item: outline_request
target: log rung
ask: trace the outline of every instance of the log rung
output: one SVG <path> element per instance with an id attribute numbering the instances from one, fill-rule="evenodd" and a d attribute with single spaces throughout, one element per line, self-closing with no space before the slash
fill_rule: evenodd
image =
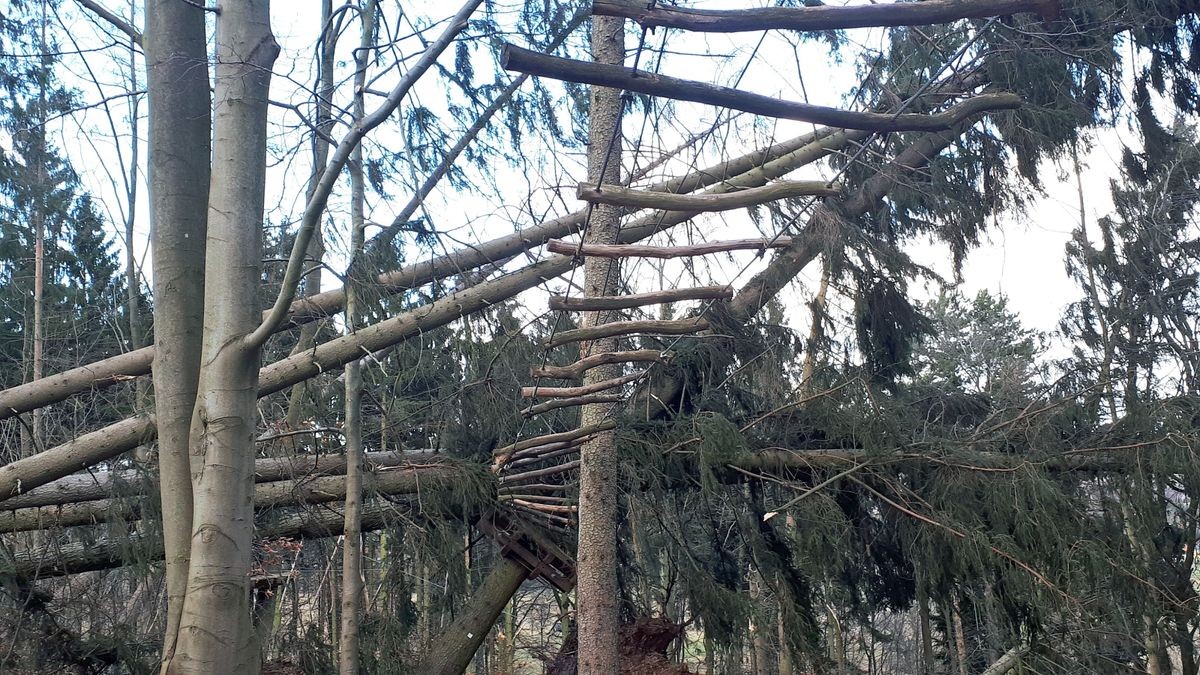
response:
<path id="1" fill-rule="evenodd" d="M 591 183 L 581 183 L 577 188 L 577 198 L 593 204 L 608 204 L 637 209 L 655 209 L 669 211 L 708 212 L 719 212 L 756 206 L 783 199 L 811 196 L 816 197 L 833 197 L 841 194 L 842 186 L 824 181 L 778 181 L 764 186 L 721 193 L 701 194 L 683 194 L 632 189 L 614 185 L 602 185 L 598 187 Z"/>
<path id="2" fill-rule="evenodd" d="M 615 16 L 629 18 L 646 28 L 666 27 L 692 31 L 724 33 L 775 30 L 819 31 L 874 27 L 915 26 L 949 22 L 967 18 L 981 18 L 1025 12 L 1034 12 L 1047 19 L 1057 18 L 1060 11 L 1058 0 L 998 0 L 974 3 L 951 0 L 927 0 L 923 2 L 836 6 L 777 7 L 727 10 L 715 10 L 647 4 L 644 0 L 593 0 L 592 13 L 597 16 Z"/>
<path id="3" fill-rule="evenodd" d="M 985 94 L 976 96 L 948 110 L 934 114 L 860 112 L 779 99 L 732 88 L 641 71 L 634 72 L 622 65 L 596 63 L 546 55 L 506 43 L 501 51 L 501 65 L 505 70 L 566 81 L 614 88 L 644 94 L 725 107 L 760 115 L 825 125 L 845 129 L 875 132 L 925 131 L 930 132 L 948 130 L 970 115 L 990 110 L 1015 109 L 1023 105 L 1022 97 L 1009 93 Z"/>
<path id="4" fill-rule="evenodd" d="M 708 321 L 701 319 L 686 319 L 682 320 L 651 320 L 614 322 L 595 326 L 565 331 L 557 334 L 543 344 L 546 348 L 551 348 L 575 342 L 596 340 L 603 338 L 637 334 L 686 335 L 700 332 L 709 329 Z"/>
<path id="5" fill-rule="evenodd" d="M 545 387 L 541 386 L 523 387 L 521 393 L 522 398 L 578 398 L 615 388 L 628 384 L 644 377 L 647 371 L 643 371 L 587 385 L 576 387 Z"/>
<path id="6" fill-rule="evenodd" d="M 549 306 L 550 310 L 567 311 L 586 311 L 617 310 L 689 300 L 727 300 L 733 298 L 733 289 L 729 286 L 703 286 L 705 287 L 673 289 L 617 296 L 593 297 L 572 297 L 557 295 L 550 297 Z"/>
<path id="7" fill-rule="evenodd" d="M 565 379 L 574 380 L 582 378 L 585 372 L 598 366 L 621 363 L 645 362 L 656 363 L 667 363 L 673 355 L 669 352 L 663 352 L 656 350 L 640 350 L 613 352 L 605 352 L 586 357 L 566 366 L 547 366 L 540 368 L 531 368 L 530 374 L 531 378 Z"/>
<path id="8" fill-rule="evenodd" d="M 574 407 L 593 404 L 603 404 L 618 403 L 624 400 L 624 396 L 619 394 L 598 394 L 596 395 L 562 398 L 549 401 L 536 405 L 531 406 L 521 411 L 522 416 L 528 418 L 563 408 Z"/>
<path id="9" fill-rule="evenodd" d="M 785 248 L 791 245 L 792 237 L 777 237 L 773 239 L 760 238 L 718 241 L 682 246 L 658 246 L 635 244 L 585 244 L 581 245 L 554 239 L 547 242 L 547 249 L 551 252 L 570 255 L 578 254 L 591 257 L 622 258 L 634 257 L 664 259 L 699 256 L 741 250 L 749 250 L 764 251 L 769 248 Z"/>

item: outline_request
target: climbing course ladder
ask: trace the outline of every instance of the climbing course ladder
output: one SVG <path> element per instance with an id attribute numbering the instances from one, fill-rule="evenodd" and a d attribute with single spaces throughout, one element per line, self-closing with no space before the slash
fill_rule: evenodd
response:
<path id="1" fill-rule="evenodd" d="M 975 94 L 937 113 L 908 111 L 926 91 L 922 90 L 893 110 L 851 111 L 779 99 L 730 88 L 643 71 L 637 68 L 647 31 L 659 27 L 712 32 L 779 30 L 812 31 L 871 26 L 911 26 L 1032 11 L 1050 19 L 1057 14 L 1058 0 L 937 0 L 879 5 L 728 10 L 700 10 L 660 5 L 654 0 L 594 0 L 593 15 L 627 17 L 644 28 L 633 68 L 554 57 L 507 44 L 501 52 L 502 67 L 514 72 L 711 105 L 773 117 L 827 125 L 813 133 L 812 143 L 698 194 L 688 194 L 695 186 L 667 183 L 667 190 L 640 190 L 617 185 L 580 183 L 576 196 L 590 205 L 616 205 L 631 211 L 653 209 L 653 218 L 634 220 L 629 227 L 641 238 L 699 214 L 751 207 L 788 198 L 845 198 L 846 188 L 834 181 L 793 181 L 776 179 L 845 146 L 860 142 L 857 153 L 845 164 L 854 165 L 873 135 L 905 131 L 943 131 L 957 127 L 977 114 L 1020 107 L 1022 99 L 1010 93 Z M 569 535 L 578 520 L 571 494 L 580 450 L 595 434 L 616 428 L 614 419 L 606 420 L 572 430 L 520 439 L 495 451 L 491 470 L 498 475 L 505 512 L 492 514 L 480 526 L 500 543 L 504 552 L 562 590 L 574 582 L 574 563 L 564 551 L 530 529 L 531 525 Z M 552 333 L 544 344 L 547 362 L 551 350 L 583 342 L 581 358 L 566 366 L 544 364 L 530 370 L 535 383 L 522 389 L 521 396 L 530 402 L 518 413 L 526 420 L 546 413 L 593 404 L 614 404 L 614 414 L 628 397 L 628 388 L 645 380 L 654 368 L 670 361 L 670 350 L 641 349 L 588 353 L 595 340 L 636 336 L 675 336 L 677 340 L 711 330 L 701 311 L 694 317 L 677 320 L 620 319 Z M 735 251 L 793 250 L 803 243 L 785 234 L 795 219 L 774 237 L 705 242 L 686 246 L 569 242 L 552 238 L 546 245 L 549 252 L 572 256 L 577 264 L 588 258 L 679 259 Z M 551 296 L 548 307 L 555 312 L 616 312 L 681 301 L 727 302 L 735 297 L 732 286 L 704 286 L 620 295 Z M 589 370 L 615 364 L 645 364 L 641 369 L 597 382 L 544 386 L 543 379 L 580 382 Z M 872 199 L 866 186 L 853 199 Z"/>

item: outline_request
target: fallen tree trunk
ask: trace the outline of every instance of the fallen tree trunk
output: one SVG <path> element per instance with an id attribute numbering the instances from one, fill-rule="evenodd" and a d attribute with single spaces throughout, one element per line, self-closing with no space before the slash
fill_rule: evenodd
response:
<path id="1" fill-rule="evenodd" d="M 521 585 L 531 575 L 527 567 L 502 555 L 450 625 L 441 634 L 414 672 L 425 673 L 432 675 L 460 675 L 466 668 L 506 605 Z"/>
<path id="2" fill-rule="evenodd" d="M 482 310 L 569 270 L 577 264 L 568 256 L 554 256 L 502 277 L 468 288 L 425 306 L 410 311 L 265 367 L 259 375 L 259 396 L 265 396 L 326 371 L 335 369 L 366 351 L 374 351 L 443 325 L 473 312 Z M 120 427 L 125 422 L 119 422 L 92 433 L 103 435 L 105 441 L 84 443 L 74 442 L 49 449 L 38 455 L 11 464 L 23 481 L 21 490 L 28 490 L 119 455 L 153 439 L 153 424 L 149 430 Z M 710 193 L 766 183 L 866 135 L 859 132 L 818 132 L 814 142 L 802 145 L 760 166 L 743 157 L 721 166 L 749 164 L 752 168 L 711 188 Z M 635 242 L 690 219 L 694 212 L 651 212 L 636 219 L 622 228 L 620 242 Z M 12 493 L 15 481 L 4 491 L 3 477 L 5 467 L 0 467 L 0 495 Z M 45 470 L 33 470 L 27 459 L 40 466 L 43 461 L 52 465 Z M 519 242 L 526 241 L 522 232 L 504 239 Z M 549 237 L 563 235 L 546 233 L 547 224 L 540 230 Z M 703 181 L 710 177 L 696 175 L 695 181 Z M 51 459 L 37 459 L 43 455 L 51 455 Z M 63 453 L 68 453 L 72 456 L 64 460 Z"/>
<path id="3" fill-rule="evenodd" d="M 101 471 L 67 476 L 0 502 L 0 511 L 67 504 L 77 502 L 105 499 L 144 491 L 153 482 L 154 476 L 144 471 L 132 469 L 115 471 Z M 338 454 L 321 455 L 301 455 L 258 459 L 255 463 L 255 481 L 260 483 L 296 478 L 345 474 L 346 456 Z M 425 451 L 412 452 L 377 452 L 365 454 L 365 465 L 368 470 L 419 463 L 436 457 Z"/>
<path id="4" fill-rule="evenodd" d="M 104 498 L 96 500 L 71 500 L 48 506 L 24 507 L 0 512 L 0 533 L 27 531 L 104 523 L 115 519 L 132 521 L 141 519 L 142 503 L 146 495 L 154 495 L 153 485 L 143 485 L 141 490 L 120 498 Z M 466 465 L 445 460 L 433 460 L 423 464 L 412 464 L 412 457 L 406 457 L 403 464 L 398 463 L 367 472 L 363 476 L 363 492 L 384 495 L 414 494 L 424 490 L 436 490 L 459 485 L 474 475 Z M 345 473 L 346 464 L 343 459 L 339 474 L 260 482 L 255 485 L 253 506 L 257 509 L 304 504 L 321 504 L 343 500 L 346 494 Z M 60 493 L 56 497 L 66 499 L 67 495 Z M 399 462 L 402 457 L 397 454 L 395 461 Z"/>
<path id="5" fill-rule="evenodd" d="M 135 561 L 143 563 L 161 560 L 163 553 L 161 539 L 157 533 L 136 532 L 122 537 L 106 537 L 89 542 L 54 543 L 38 549 L 18 552 L 0 561 L 0 578 L 20 583 L 46 578 L 117 568 Z M 298 539 L 337 536 L 342 533 L 345 516 L 337 504 L 327 504 L 318 509 L 270 510 L 260 515 L 256 528 L 256 538 L 261 539 L 283 538 Z M 376 499 L 363 504 L 362 532 L 384 529 L 395 520 L 398 505 L 395 500 Z M 479 510 L 480 504 L 472 501 L 472 496 L 459 488 L 438 493 L 446 500 L 458 504 L 458 515 Z M 421 504 L 428 505 L 430 497 L 424 496 Z M 429 515 L 428 509 L 422 509 L 422 515 Z"/>
<path id="6" fill-rule="evenodd" d="M 955 126 L 962 117 L 987 110 L 1014 109 L 1022 105 L 1022 99 L 1014 94 L 995 94 L 971 98 L 946 111 L 939 113 L 902 113 L 896 114 L 852 111 L 774 98 L 736 89 L 642 71 L 634 72 L 624 66 L 601 64 L 546 55 L 505 43 L 501 56 L 501 66 L 508 70 L 572 82 L 615 88 L 655 96 L 728 108 L 765 116 L 821 124 L 844 129 L 862 130 L 879 133 L 905 131 L 942 131 Z"/>
<path id="7" fill-rule="evenodd" d="M 733 10 L 709 10 L 649 4 L 641 0 L 593 0 L 592 11 L 594 15 L 630 18 L 646 28 L 663 27 L 693 31 L 726 33 L 773 30 L 819 31 L 874 27 L 891 27 L 929 25 L 971 18 L 984 18 L 1029 12 L 1052 18 L 1058 14 L 1058 0 L 929 0 L 913 2 L 842 6 L 770 7 Z"/>
<path id="8" fill-rule="evenodd" d="M 587 208 L 479 245 L 408 265 L 398 270 L 378 275 L 375 280 L 376 291 L 386 294 L 399 293 L 424 284 L 498 261 L 544 244 L 547 240 L 571 235 L 586 221 Z M 149 346 L 0 391 L 0 420 L 64 400 L 79 393 L 104 388 L 150 372 L 154 356 L 154 346 Z M 803 163 L 811 162 L 841 145 L 821 142 L 838 135 L 835 129 L 821 129 L 701 170 L 649 186 L 650 190 L 678 193 L 685 193 L 716 185 L 755 171 L 757 167 L 797 153 L 811 146 L 829 146 L 823 150 L 800 155 L 797 159 Z M 337 314 L 344 308 L 345 296 L 344 287 L 298 299 L 292 303 L 290 314 L 279 330 L 288 329 Z M 772 176 L 759 182 L 731 183 L 743 187 L 766 183 Z"/>

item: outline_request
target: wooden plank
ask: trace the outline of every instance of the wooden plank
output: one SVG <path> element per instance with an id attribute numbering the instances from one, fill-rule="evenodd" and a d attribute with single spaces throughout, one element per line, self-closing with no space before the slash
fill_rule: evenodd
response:
<path id="1" fill-rule="evenodd" d="M 549 306 L 550 310 L 572 311 L 619 310 L 689 300 L 727 300 L 733 297 L 734 292 L 731 286 L 707 286 L 703 287 L 670 289 L 645 293 L 598 297 L 571 297 L 556 295 L 550 297 Z"/>
<path id="2" fill-rule="evenodd" d="M 506 43 L 501 54 L 501 65 L 507 70 L 573 82 L 609 87 L 651 95 L 724 107 L 766 116 L 802 121 L 842 128 L 878 132 L 917 131 L 941 131 L 949 129 L 967 117 L 988 110 L 1013 109 L 1020 107 L 1024 101 L 1013 93 L 988 94 L 975 96 L 941 113 L 929 114 L 904 113 L 896 114 L 851 111 L 774 98 L 731 88 L 641 71 L 634 72 L 623 66 L 600 64 L 545 55 Z"/>
<path id="3" fill-rule="evenodd" d="M 700 212 L 718 212 L 751 207 L 783 199 L 811 196 L 828 197 L 838 196 L 842 191 L 842 185 L 820 181 L 778 181 L 764 186 L 716 194 L 681 194 L 633 189 L 612 185 L 603 185 L 598 188 L 595 184 L 581 183 L 577 188 L 577 198 L 592 203 L 609 204 L 638 209 L 653 209 Z"/>
<path id="4" fill-rule="evenodd" d="M 539 386 L 523 387 L 520 394 L 524 398 L 572 398 L 581 397 L 619 387 L 645 377 L 646 371 L 643 371 L 586 385 L 575 387 L 549 387 Z"/>
<path id="5" fill-rule="evenodd" d="M 621 402 L 625 397 L 619 394 L 595 394 L 583 396 L 560 398 L 531 406 L 521 411 L 521 415 L 528 418 L 563 408 L 594 404 L 608 404 Z"/>
<path id="6" fill-rule="evenodd" d="M 644 320 L 615 322 L 589 327 L 560 332 L 544 343 L 547 348 L 551 348 L 574 342 L 617 336 L 635 334 L 684 335 L 698 332 L 709 329 L 708 321 L 701 319 L 686 319 L 682 320 Z"/>
<path id="7" fill-rule="evenodd" d="M 773 240 L 760 238 L 717 241 L 691 245 L 669 247 L 635 244 L 573 244 L 559 240 L 550 240 L 546 246 L 551 252 L 569 254 L 579 253 L 584 256 L 616 258 L 635 257 L 665 259 L 692 257 L 739 250 L 754 250 L 763 251 L 769 248 L 786 248 L 792 244 L 792 237 L 781 236 Z"/>
<path id="8" fill-rule="evenodd" d="M 580 379 L 587 370 L 598 366 L 619 363 L 641 362 L 666 363 L 672 354 L 650 349 L 639 350 L 599 353 L 581 359 L 567 366 L 547 366 L 540 368 L 532 368 L 530 375 L 534 378 L 565 379 Z"/>
<path id="9" fill-rule="evenodd" d="M 983 18 L 1030 12 L 1051 20 L 1059 15 L 1058 0 L 928 0 L 913 2 L 842 6 L 774 7 L 732 10 L 707 10 L 647 3 L 643 0 L 593 0 L 592 13 L 598 16 L 617 16 L 631 19 L 648 28 L 667 27 L 693 31 L 727 33 L 772 30 L 820 31 L 856 28 L 914 26 L 935 24 L 970 18 Z"/>
<path id="10" fill-rule="evenodd" d="M 494 452 L 493 471 L 498 473 L 509 460 L 515 452 L 548 444 L 574 440 L 600 432 L 614 429 L 616 425 L 615 421 L 609 420 L 596 424 L 590 425 L 569 431 L 541 436 L 522 440 L 498 449 Z"/>

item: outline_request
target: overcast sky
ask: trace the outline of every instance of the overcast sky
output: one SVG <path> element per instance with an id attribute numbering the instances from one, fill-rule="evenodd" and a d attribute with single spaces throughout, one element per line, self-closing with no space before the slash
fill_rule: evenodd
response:
<path id="1" fill-rule="evenodd" d="M 1047 164 L 1042 172 L 1047 194 L 1035 197 L 1026 214 L 1001 214 L 986 243 L 968 257 L 961 289 L 970 296 L 981 289 L 1006 295 L 1028 327 L 1053 332 L 1065 305 L 1080 295 L 1064 271 L 1064 246 L 1080 219 L 1078 191 L 1070 168 Z M 658 65 L 653 55 L 663 46 L 669 54 L 660 65 L 663 73 L 728 84 L 745 68 L 740 88 L 788 99 L 841 106 L 857 80 L 852 63 L 854 50 L 881 48 L 882 30 L 849 31 L 851 43 L 839 64 L 819 42 L 796 45 L 782 34 L 707 35 L 660 31 L 648 36 L 641 63 L 647 68 Z M 574 198 L 574 184 L 585 177 L 579 151 L 551 150 L 524 167 L 499 166 L 494 179 L 498 189 L 455 193 L 445 185 L 428 207 L 438 228 L 459 241 L 481 241 L 533 223 L 530 214 L 560 215 L 581 206 Z M 116 97 L 51 125 L 91 190 L 107 205 L 118 240 L 123 207 L 121 161 L 129 161 L 131 140 L 127 134 L 128 98 Z M 284 50 L 276 65 L 271 98 L 304 104 L 302 85 L 312 80 L 312 57 L 320 20 L 317 0 L 275 2 L 273 28 Z M 303 188 L 308 171 L 306 151 L 292 152 L 303 132 L 291 110 L 272 108 L 273 163 L 268 180 L 268 219 L 275 224 L 292 221 L 302 208 Z M 1091 223 L 1111 210 L 1108 187 L 1123 142 L 1136 142 L 1136 135 L 1123 125 L 1099 133 L 1084 159 L 1085 220 Z M 791 122 L 760 122 L 755 128 L 746 123 L 699 151 L 661 168 L 657 175 L 671 175 L 691 163 L 705 164 L 808 131 L 812 126 Z M 110 58 L 65 59 L 66 80 L 81 90 L 84 102 L 94 104 L 130 88 L 128 65 L 112 60 L 129 58 L 119 50 L 109 50 Z M 708 106 L 678 104 L 674 115 L 656 120 L 660 146 L 669 148 L 722 113 Z M 109 41 L 109 33 L 66 1 L 59 19 L 71 30 L 58 32 L 63 49 L 92 49 Z M 752 225 L 745 214 L 724 214 L 671 233 L 671 240 L 744 236 Z M 700 262 L 715 281 L 741 283 L 758 267 L 751 256 Z M 387 195 L 370 197 L 371 219 L 386 223 L 412 192 L 399 184 Z M 636 147 L 642 165 L 653 155 L 654 145 L 640 119 L 626 122 L 627 166 Z M 910 249 L 914 258 L 952 279 L 946 248 L 916 242 Z M 344 195 L 331 203 L 331 265 L 338 267 L 344 242 Z M 820 270 L 815 265 L 804 274 L 798 291 L 788 296 L 794 325 L 806 321 L 801 308 Z M 143 261 L 147 246 L 146 189 L 140 185 L 134 250 Z M 430 78 L 415 90 L 412 102 L 444 110 L 441 87 Z M 402 150 L 402 139 L 396 132 L 376 133 L 372 149 Z M 659 275 L 644 264 L 630 270 L 640 287 L 658 287 Z M 349 49 L 358 39 L 349 32 L 343 40 L 339 77 L 349 74 Z M 831 177 L 828 168 L 809 167 L 788 178 Z M 689 283 L 682 267 L 667 269 L 667 283 Z M 145 103 L 140 108 L 141 159 L 144 164 Z M 414 55 L 421 47 L 411 38 L 401 43 L 401 52 Z M 387 90 L 398 74 L 392 71 L 372 85 Z M 638 33 L 631 25 L 627 42 L 631 50 L 638 45 Z M 912 289 L 924 297 L 937 293 L 934 287 Z M 115 143 L 106 112 L 117 118 Z M 108 6 L 119 11 L 125 0 L 108 0 Z M 453 11 L 446 3 L 436 3 L 438 12 Z M 430 40 L 440 31 L 440 25 L 425 35 Z M 704 54 L 729 55 L 718 61 Z M 514 209 L 514 196 L 526 210 Z M 452 64 L 453 49 L 442 60 Z M 703 3 L 707 6 L 730 6 L 726 3 Z"/>

